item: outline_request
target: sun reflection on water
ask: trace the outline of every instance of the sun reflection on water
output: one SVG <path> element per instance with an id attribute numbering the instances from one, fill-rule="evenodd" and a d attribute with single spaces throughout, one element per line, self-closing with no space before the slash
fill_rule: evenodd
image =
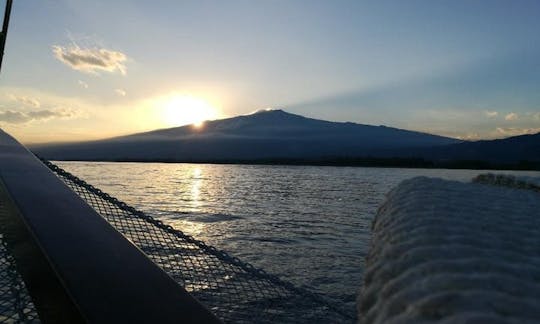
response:
<path id="1" fill-rule="evenodd" d="M 175 220 L 177 221 L 172 221 L 171 224 L 174 228 L 180 229 L 184 232 L 189 234 L 190 235 L 198 238 L 202 237 L 205 231 L 206 225 L 205 223 L 188 221 L 186 220 Z"/>
<path id="2" fill-rule="evenodd" d="M 201 203 L 200 199 L 202 180 L 202 172 L 201 168 L 197 167 L 195 167 L 192 172 L 191 196 L 191 202 L 193 206 L 197 208 L 201 207 Z"/>

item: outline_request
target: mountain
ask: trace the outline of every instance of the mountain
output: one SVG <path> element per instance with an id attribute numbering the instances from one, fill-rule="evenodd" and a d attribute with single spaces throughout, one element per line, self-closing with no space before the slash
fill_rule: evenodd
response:
<path id="1" fill-rule="evenodd" d="M 47 159 L 62 160 L 149 161 L 207 162 L 272 159 L 313 159 L 343 157 L 393 156 L 397 150 L 410 149 L 416 150 L 445 145 L 461 143 L 455 139 L 423 133 L 382 126 L 365 125 L 347 122 L 332 122 L 308 118 L 278 110 L 264 110 L 253 114 L 220 120 L 208 121 L 200 129 L 190 125 L 89 142 L 35 146 L 30 147 L 35 153 Z"/>
<path id="2" fill-rule="evenodd" d="M 521 161 L 540 162 L 540 133 L 537 134 L 517 136 L 503 139 L 466 142 L 435 147 L 427 149 L 412 150 L 409 154 L 422 157 L 434 161 L 457 160 L 470 160 L 485 161 L 500 164 L 514 164 Z"/>

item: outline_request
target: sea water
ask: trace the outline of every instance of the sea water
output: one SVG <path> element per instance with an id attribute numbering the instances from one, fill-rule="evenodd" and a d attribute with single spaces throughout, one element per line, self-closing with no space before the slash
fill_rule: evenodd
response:
<path id="1" fill-rule="evenodd" d="M 371 222 L 386 193 L 403 180 L 417 176 L 427 176 L 467 182 L 477 175 L 489 171 L 463 170 L 289 166 L 232 165 L 163 163 L 115 163 L 57 162 L 59 166 L 115 197 L 157 218 L 190 235 L 284 279 L 345 304 L 352 309 L 362 280 L 365 256 L 369 249 Z M 511 174 L 540 177 L 540 172 L 506 172 Z"/>

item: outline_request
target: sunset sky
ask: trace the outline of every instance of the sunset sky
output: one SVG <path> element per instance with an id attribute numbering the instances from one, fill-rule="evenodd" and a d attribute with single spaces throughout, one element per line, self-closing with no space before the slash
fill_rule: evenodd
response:
<path id="1" fill-rule="evenodd" d="M 281 108 L 289 112 L 322 119 L 391 126 L 462 138 L 497 138 L 540 131 L 540 1 L 458 0 L 333 1 L 305 0 L 230 1 L 50 0 L 15 0 L 0 81 L 0 127 L 25 143 L 96 139 L 250 113 L 263 108 Z"/>

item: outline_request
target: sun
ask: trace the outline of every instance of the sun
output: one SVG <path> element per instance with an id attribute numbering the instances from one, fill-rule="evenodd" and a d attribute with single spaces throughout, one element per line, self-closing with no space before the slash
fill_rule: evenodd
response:
<path id="1" fill-rule="evenodd" d="M 183 95 L 175 94 L 164 98 L 160 104 L 162 117 L 167 125 L 173 126 L 192 125 L 196 128 L 202 128 L 204 124 L 204 121 L 215 119 L 219 116 L 218 111 L 214 106 L 204 99 L 188 95 Z"/>

